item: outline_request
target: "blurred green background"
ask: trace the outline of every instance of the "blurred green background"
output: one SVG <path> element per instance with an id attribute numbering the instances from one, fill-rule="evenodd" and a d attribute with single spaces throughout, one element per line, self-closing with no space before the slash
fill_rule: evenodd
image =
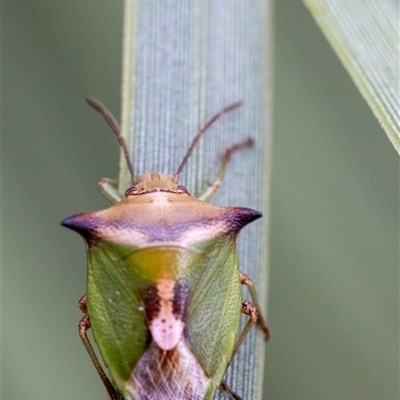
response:
<path id="1" fill-rule="evenodd" d="M 265 399 L 279 400 L 340 399 L 397 399 L 399 395 L 399 281 L 398 258 L 399 218 L 398 156 L 347 74 L 301 2 L 278 0 L 275 5 L 275 84 L 270 238 L 271 262 L 268 320 L 274 337 L 266 346 Z M 3 400 L 70 399 L 105 399 L 104 390 L 77 335 L 77 323 L 81 316 L 76 303 L 85 290 L 85 251 L 80 237 L 58 226 L 61 219 L 74 213 L 106 207 L 108 203 L 97 191 L 96 182 L 104 176 L 115 177 L 118 170 L 118 147 L 102 120 L 84 102 L 85 95 L 93 95 L 104 101 L 115 114 L 119 116 L 123 1 L 106 0 L 57 2 L 46 0 L 32 0 L 28 2 L 8 1 L 3 4 L 4 61 L 3 78 L 3 289 Z"/>

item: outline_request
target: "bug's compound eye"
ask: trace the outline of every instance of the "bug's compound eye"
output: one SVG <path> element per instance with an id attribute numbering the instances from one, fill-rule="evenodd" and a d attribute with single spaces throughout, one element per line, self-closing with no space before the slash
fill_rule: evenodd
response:
<path id="1" fill-rule="evenodd" d="M 137 187 L 133 186 L 128 189 L 127 190 L 125 193 L 125 198 L 127 198 L 134 195 L 138 194 L 138 192 Z"/>
<path id="2" fill-rule="evenodd" d="M 190 195 L 190 194 L 187 188 L 183 186 L 177 186 L 177 192 L 180 193 L 184 193 Z"/>

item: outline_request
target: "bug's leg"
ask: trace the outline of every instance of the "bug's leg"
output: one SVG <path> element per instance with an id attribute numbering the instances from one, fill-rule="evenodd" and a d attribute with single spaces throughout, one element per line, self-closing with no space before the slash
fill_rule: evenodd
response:
<path id="1" fill-rule="evenodd" d="M 98 183 L 98 187 L 101 193 L 113 204 L 114 204 L 122 200 L 123 198 L 116 187 L 115 182 L 112 180 L 105 178 Z"/>
<path id="2" fill-rule="evenodd" d="M 233 359 L 248 333 L 255 323 L 257 323 L 258 317 L 258 312 L 256 306 L 246 300 L 242 300 L 242 305 L 241 312 L 249 316 L 249 319 L 242 331 L 240 333 L 237 339 L 232 353 L 230 363 Z"/>
<path id="3" fill-rule="evenodd" d="M 226 396 L 232 399 L 237 400 L 242 400 L 242 398 L 235 393 L 227 384 L 224 380 L 220 383 L 219 390 Z"/>
<path id="4" fill-rule="evenodd" d="M 78 301 L 78 306 L 80 310 L 81 310 L 83 314 L 87 314 L 87 305 L 86 307 L 87 297 L 85 293 Z"/>
<path id="5" fill-rule="evenodd" d="M 267 341 L 270 338 L 271 334 L 269 329 L 266 324 L 264 319 L 261 313 L 257 296 L 256 290 L 253 282 L 249 276 L 243 272 L 240 271 L 240 278 L 241 284 L 245 285 L 248 289 L 252 300 L 253 305 L 256 307 L 258 316 L 257 321 L 257 325 L 262 331 L 264 335 L 264 339 Z"/>
<path id="6" fill-rule="evenodd" d="M 242 304 L 241 312 L 249 316 L 250 317 L 248 321 L 236 340 L 229 364 L 231 363 L 238 350 L 242 344 L 245 338 L 255 323 L 257 323 L 258 315 L 257 309 L 254 305 L 247 301 L 243 299 Z M 231 390 L 225 381 L 222 381 L 219 388 L 225 395 L 233 399 L 240 400 L 242 399 L 239 396 Z"/>
<path id="7" fill-rule="evenodd" d="M 224 177 L 225 173 L 226 167 L 232 156 L 235 152 L 243 148 L 253 146 L 254 142 L 252 138 L 249 138 L 244 141 L 236 143 L 226 149 L 222 155 L 219 169 L 217 173 L 215 181 L 209 185 L 207 189 L 197 197 L 201 200 L 206 201 L 210 200 L 213 195 L 217 192 L 220 187 Z"/>
<path id="8" fill-rule="evenodd" d="M 86 294 L 78 301 L 78 305 L 82 312 L 85 314 L 79 322 L 78 329 L 79 335 L 94 365 L 110 397 L 110 400 L 119 400 L 120 397 L 114 387 L 111 383 L 101 366 L 96 355 L 87 335 L 87 331 L 90 327 L 90 320 L 87 314 L 86 299 Z"/>

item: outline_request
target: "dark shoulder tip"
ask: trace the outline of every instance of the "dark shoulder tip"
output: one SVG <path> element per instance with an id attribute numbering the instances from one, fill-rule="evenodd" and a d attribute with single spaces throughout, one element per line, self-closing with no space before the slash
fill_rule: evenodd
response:
<path id="1" fill-rule="evenodd" d="M 240 207 L 232 207 L 228 209 L 225 219 L 234 233 L 235 232 L 239 232 L 243 227 L 257 219 L 262 217 L 262 213 L 258 211 L 252 209 Z"/>
<path id="2" fill-rule="evenodd" d="M 87 240 L 93 239 L 95 236 L 96 228 L 98 228 L 98 223 L 96 219 L 89 213 L 83 213 L 68 217 L 61 221 L 61 225 L 70 229 L 80 234 Z"/>

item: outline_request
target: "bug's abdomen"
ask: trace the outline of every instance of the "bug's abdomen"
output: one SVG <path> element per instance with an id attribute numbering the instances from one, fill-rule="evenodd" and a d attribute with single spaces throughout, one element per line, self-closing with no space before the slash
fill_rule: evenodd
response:
<path id="1" fill-rule="evenodd" d="M 141 358 L 133 371 L 127 386 L 127 391 L 132 395 L 132 399 L 139 400 L 203 400 L 210 383 L 210 379 L 206 377 L 204 371 L 187 345 L 184 338 L 182 336 L 175 348 L 168 350 L 163 350 L 153 341 Z"/>

